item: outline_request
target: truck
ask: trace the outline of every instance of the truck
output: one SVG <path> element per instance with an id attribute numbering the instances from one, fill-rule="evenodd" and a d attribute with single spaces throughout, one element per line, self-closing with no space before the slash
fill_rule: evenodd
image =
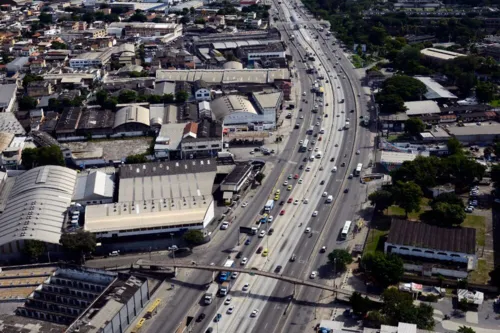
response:
<path id="1" fill-rule="evenodd" d="M 346 121 L 345 126 L 344 124 L 344 129 L 349 129 L 350 125 L 349 121 Z"/>
<path id="2" fill-rule="evenodd" d="M 239 232 L 241 233 L 245 233 L 251 235 L 256 235 L 259 229 L 259 227 L 257 226 L 253 226 L 253 225 L 248 227 L 242 226 L 240 226 Z M 259 225 L 260 227 L 260 224 Z"/>
<path id="3" fill-rule="evenodd" d="M 231 273 L 227 271 L 222 271 L 219 276 L 219 280 L 222 282 L 229 280 L 230 278 Z M 224 267 L 228 267 L 229 268 L 234 267 L 234 260 L 227 260 L 224 265 Z"/>
<path id="4" fill-rule="evenodd" d="M 204 302 L 206 305 L 211 304 L 213 300 L 216 295 L 218 290 L 218 286 L 216 283 L 212 283 L 207 291 L 204 296 Z"/>
<path id="5" fill-rule="evenodd" d="M 222 283 L 219 288 L 219 296 L 227 296 L 230 290 L 231 286 L 231 282 L 230 281 L 226 281 Z"/>
<path id="6" fill-rule="evenodd" d="M 266 212 L 270 212 L 274 207 L 274 200 L 268 200 L 264 208 L 264 209 Z"/>

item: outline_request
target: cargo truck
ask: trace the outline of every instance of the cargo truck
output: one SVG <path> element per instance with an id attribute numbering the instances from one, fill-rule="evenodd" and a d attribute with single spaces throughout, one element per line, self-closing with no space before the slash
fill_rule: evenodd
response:
<path id="1" fill-rule="evenodd" d="M 206 305 L 211 304 L 213 300 L 216 295 L 218 290 L 218 286 L 216 283 L 212 283 L 207 291 L 204 296 L 204 302 Z"/>
<path id="2" fill-rule="evenodd" d="M 256 235 L 259 229 L 259 227 L 253 226 L 247 227 L 241 226 L 240 229 L 240 233 L 245 233 L 251 235 Z"/>
<path id="3" fill-rule="evenodd" d="M 226 281 L 221 284 L 219 288 L 219 296 L 224 296 L 228 295 L 229 291 L 230 291 L 231 285 L 230 281 Z"/>
<path id="4" fill-rule="evenodd" d="M 266 212 L 270 212 L 274 207 L 274 200 L 268 200 L 264 208 L 264 209 Z"/>

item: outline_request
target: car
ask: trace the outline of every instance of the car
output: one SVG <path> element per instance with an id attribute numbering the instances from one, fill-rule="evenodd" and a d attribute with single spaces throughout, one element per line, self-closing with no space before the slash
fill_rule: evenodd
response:
<path id="1" fill-rule="evenodd" d="M 291 180 L 293 176 L 291 175 L 293 174 L 289 174 L 287 178 L 290 180 L 290 178 Z"/>
<path id="2" fill-rule="evenodd" d="M 338 86 L 337 89 L 340 89 L 340 86 Z"/>
<path id="3" fill-rule="evenodd" d="M 311 232 L 311 228 L 309 227 L 308 226 L 305 230 L 305 233 L 310 233 Z"/>
<path id="4" fill-rule="evenodd" d="M 359 155 L 360 154 L 360 150 L 357 150 L 356 153 L 356 155 Z"/>
<path id="5" fill-rule="evenodd" d="M 344 188 L 344 193 L 348 193 L 349 191 L 349 190 L 347 187 L 345 190 Z"/>
<path id="6" fill-rule="evenodd" d="M 350 113 L 354 113 L 354 110 L 352 109 L 351 108 Z"/>
<path id="7" fill-rule="evenodd" d="M 302 184 L 303 183 L 303 179 L 301 177 L 298 181 L 298 184 Z"/>
<path id="8" fill-rule="evenodd" d="M 304 168 L 303 165 L 300 165 L 299 168 L 299 170 L 302 170 Z"/>
<path id="9" fill-rule="evenodd" d="M 334 162 L 335 161 L 335 157 L 332 157 L 330 160 L 330 162 Z"/>
<path id="10" fill-rule="evenodd" d="M 476 200 L 471 200 L 469 203 L 469 205 L 474 207 L 478 206 L 478 201 Z"/>
<path id="11" fill-rule="evenodd" d="M 249 238 L 245 241 L 245 245 L 249 245 L 251 243 L 251 239 Z"/>
<path id="12" fill-rule="evenodd" d="M 322 166 L 321 165 L 319 169 L 320 171 L 324 170 L 324 167 Z"/>
<path id="13" fill-rule="evenodd" d="M 285 214 L 285 210 L 281 210 L 280 213 L 280 215 L 284 215 Z"/>
<path id="14" fill-rule="evenodd" d="M 204 332 L 207 333 L 212 333 L 213 332 L 213 328 L 211 327 L 210 327 Z"/>
<path id="15" fill-rule="evenodd" d="M 328 114 L 325 114 L 324 117 L 327 118 L 328 116 Z"/>
<path id="16" fill-rule="evenodd" d="M 245 257 L 241 260 L 240 264 L 242 265 L 246 265 L 248 261 L 248 259 L 249 258 Z"/>
<path id="17" fill-rule="evenodd" d="M 268 217 L 268 222 L 271 223 L 273 222 L 274 218 L 272 215 Z"/>
<path id="18" fill-rule="evenodd" d="M 242 203 L 241 207 L 244 208 L 248 206 L 248 202 L 246 201 Z"/>
<path id="19" fill-rule="evenodd" d="M 262 256 L 265 257 L 267 257 L 269 252 L 268 249 L 264 249 L 263 253 L 262 251 Z"/>
<path id="20" fill-rule="evenodd" d="M 219 312 L 215 317 L 214 320 L 214 322 L 219 322 L 222 316 Z"/>
<path id="21" fill-rule="evenodd" d="M 261 230 L 261 231 L 258 236 L 259 238 L 263 238 L 266 234 L 266 231 L 265 230 Z"/>
<path id="22" fill-rule="evenodd" d="M 242 291 L 248 291 L 249 289 L 249 283 L 248 283 L 244 284 L 244 285 L 242 289 Z"/>
<path id="23" fill-rule="evenodd" d="M 287 190 L 290 191 L 294 188 L 293 187 L 292 185 L 288 185 Z"/>
<path id="24" fill-rule="evenodd" d="M 303 140 L 300 140 L 299 143 L 299 145 L 302 145 L 303 144 Z"/>
<path id="25" fill-rule="evenodd" d="M 317 147 L 313 150 L 316 152 L 320 151 L 319 150 L 319 148 Z"/>
<path id="26" fill-rule="evenodd" d="M 320 122 L 316 122 L 315 126 L 320 126 Z"/>
<path id="27" fill-rule="evenodd" d="M 281 271 L 282 267 L 283 266 L 279 265 L 275 268 L 275 273 L 279 273 Z"/>
<path id="28" fill-rule="evenodd" d="M 311 144 L 314 145 L 316 144 L 316 140 L 312 140 Z"/>
<path id="29" fill-rule="evenodd" d="M 341 167 L 345 167 L 346 163 L 344 162 L 342 162 L 341 165 Z"/>
<path id="30" fill-rule="evenodd" d="M 288 181 L 284 181 L 283 186 L 288 186 Z"/>
<path id="31" fill-rule="evenodd" d="M 352 179 L 353 178 L 353 174 L 351 174 L 353 173 L 349 174 L 348 179 Z"/>
<path id="32" fill-rule="evenodd" d="M 206 316 L 205 313 L 201 313 L 197 318 L 196 320 L 197 322 L 201 322 Z"/>
<path id="33" fill-rule="evenodd" d="M 338 129 L 338 131 L 342 131 L 343 130 L 342 127 Z"/>
<path id="34" fill-rule="evenodd" d="M 315 279 L 317 275 L 317 273 L 318 272 L 315 271 L 311 272 L 310 277 L 311 279 Z"/>
<path id="35" fill-rule="evenodd" d="M 472 213 L 474 209 L 474 207 L 472 206 L 467 207 L 465 208 L 465 212 L 470 213 Z"/>
<path id="36" fill-rule="evenodd" d="M 296 256 L 297 255 L 293 254 L 292 255 L 290 258 L 290 262 L 294 262 L 296 260 Z"/>
<path id="37" fill-rule="evenodd" d="M 250 151 L 251 156 L 252 155 L 256 153 L 254 151 Z"/>
<path id="38" fill-rule="evenodd" d="M 304 119 L 304 116 L 302 115 L 300 115 L 299 119 Z"/>
<path id="39" fill-rule="evenodd" d="M 294 179 L 298 179 L 299 177 L 298 173 L 297 175 L 296 173 L 294 176 Z"/>
<path id="40" fill-rule="evenodd" d="M 293 201 L 293 197 L 289 197 L 289 200 L 288 198 L 287 203 L 292 203 Z"/>
<path id="41" fill-rule="evenodd" d="M 316 209 L 312 214 L 313 217 L 316 217 L 318 215 L 318 211 Z"/>
<path id="42" fill-rule="evenodd" d="M 224 230 L 228 229 L 229 225 L 229 222 L 225 221 L 221 224 L 220 229 L 223 230 Z"/>
<path id="43" fill-rule="evenodd" d="M 269 236 L 273 234 L 274 230 L 275 229 L 271 228 L 268 230 L 268 234 Z"/>
<path id="44" fill-rule="evenodd" d="M 243 253 L 241 251 L 237 253 L 235 258 L 238 259 L 240 259 L 242 257 Z"/>
<path id="45" fill-rule="evenodd" d="M 257 249 L 256 253 L 259 254 L 263 251 L 263 246 L 261 246 Z"/>
<path id="46" fill-rule="evenodd" d="M 336 117 L 340 117 L 340 114 L 337 114 Z"/>
<path id="47" fill-rule="evenodd" d="M 238 273 L 237 272 L 233 272 L 231 275 L 232 280 L 233 279 L 236 279 L 238 275 Z"/>
<path id="48" fill-rule="evenodd" d="M 333 173 L 337 172 L 337 166 L 334 166 L 332 170 Z"/>
<path id="49" fill-rule="evenodd" d="M 277 189 L 275 193 L 277 195 L 279 195 L 281 193 L 280 189 Z"/>
<path id="50" fill-rule="evenodd" d="M 252 317 L 252 318 L 257 316 L 259 312 L 259 310 L 257 309 L 255 309 L 251 312 L 250 317 Z"/>
<path id="51" fill-rule="evenodd" d="M 327 197 L 328 195 L 329 194 L 325 191 L 324 193 L 323 191 L 322 197 Z"/>
<path id="52" fill-rule="evenodd" d="M 308 165 L 305 170 L 307 172 L 309 172 L 311 169 Z"/>
<path id="53" fill-rule="evenodd" d="M 320 253 L 325 253 L 326 251 L 326 246 L 324 246 L 320 249 Z"/>
<path id="54" fill-rule="evenodd" d="M 296 199 L 293 203 L 294 205 L 298 205 L 299 204 L 299 200 Z"/>
<path id="55" fill-rule="evenodd" d="M 234 306 L 230 306 L 227 310 L 227 314 L 232 314 L 234 310 L 235 307 Z"/>
<path id="56" fill-rule="evenodd" d="M 230 304 L 232 299 L 230 298 L 232 297 L 227 297 L 224 303 L 225 305 L 229 305 Z"/>

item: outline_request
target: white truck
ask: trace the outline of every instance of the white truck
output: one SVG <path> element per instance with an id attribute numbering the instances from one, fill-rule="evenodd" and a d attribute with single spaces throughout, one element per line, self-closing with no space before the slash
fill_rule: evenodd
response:
<path id="1" fill-rule="evenodd" d="M 349 129 L 350 125 L 349 121 L 346 121 L 345 126 L 344 124 L 344 129 Z"/>
<path id="2" fill-rule="evenodd" d="M 230 281 L 224 281 L 219 288 L 219 294 L 220 296 L 224 296 L 228 295 L 229 291 L 230 291 L 231 283 Z"/>
<path id="3" fill-rule="evenodd" d="M 216 283 L 212 283 L 207 291 L 204 296 L 204 302 L 206 305 L 211 304 L 213 300 L 216 295 L 218 290 L 218 286 Z"/>
<path id="4" fill-rule="evenodd" d="M 265 211 L 267 212 L 271 211 L 274 207 L 274 200 L 268 200 L 264 208 Z"/>

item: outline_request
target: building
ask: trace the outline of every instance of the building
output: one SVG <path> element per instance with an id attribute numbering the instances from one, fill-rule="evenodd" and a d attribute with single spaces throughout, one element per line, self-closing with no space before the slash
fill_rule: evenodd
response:
<path id="1" fill-rule="evenodd" d="M 417 76 L 414 78 L 425 84 L 427 91 L 424 95 L 427 100 L 445 99 L 449 99 L 451 100 L 459 98 L 447 90 L 441 85 L 431 78 L 429 77 L 421 77 Z"/>
<path id="2" fill-rule="evenodd" d="M 216 157 L 218 152 L 222 151 L 223 146 L 222 137 L 222 127 L 220 123 L 206 119 L 202 119 L 199 123 L 191 122 L 185 125 L 183 132 L 181 144 L 181 150 L 182 158 L 186 158 L 190 159 L 194 158 L 211 157 Z"/>
<path id="3" fill-rule="evenodd" d="M 230 201 L 235 193 L 239 193 L 242 189 L 250 184 L 252 180 L 252 174 L 253 166 L 250 164 L 236 164 L 234 168 L 225 178 L 221 183 L 220 188 L 223 193 L 223 198 Z"/>
<path id="4" fill-rule="evenodd" d="M 33 81 L 28 84 L 27 91 L 28 96 L 33 97 L 40 97 L 53 94 L 54 92 L 52 83 L 51 83 L 47 81 Z"/>
<path id="5" fill-rule="evenodd" d="M 483 55 L 487 57 L 489 56 L 493 57 L 496 61 L 499 61 L 500 59 L 500 44 L 496 43 L 494 44 L 490 44 L 483 46 L 485 47 L 481 49 Z"/>
<path id="6" fill-rule="evenodd" d="M 99 52 L 97 51 L 93 52 L 89 52 L 80 54 L 73 58 L 69 60 L 69 64 L 71 68 L 79 68 L 96 67 L 100 67 L 108 63 L 111 58 L 112 48 L 110 48 L 103 52 Z"/>
<path id="7" fill-rule="evenodd" d="M 274 129 L 276 125 L 276 120 L 275 115 L 265 115 L 257 111 L 257 109 L 246 96 L 238 95 L 228 95 L 217 98 L 211 102 L 211 108 L 215 119 L 223 123 L 225 127 L 230 128 L 233 130 L 263 130 Z"/>
<path id="8" fill-rule="evenodd" d="M 194 94 L 196 101 L 208 101 L 212 100 L 211 91 L 207 83 L 203 80 L 197 80 L 193 82 L 194 90 Z"/>
<path id="9" fill-rule="evenodd" d="M 183 31 L 182 24 L 170 23 L 162 23 L 140 22 L 114 22 L 108 25 L 108 34 L 117 34 L 118 31 L 122 32 L 119 34 L 128 37 L 162 37 L 169 34 L 173 34 L 176 36 L 181 36 Z"/>
<path id="10" fill-rule="evenodd" d="M 91 170 L 92 171 L 79 173 L 76 181 L 75 192 L 73 196 L 73 201 L 82 205 L 97 204 L 109 203 L 113 202 L 113 198 L 115 187 L 114 174 L 107 174 L 101 171 Z"/>
<path id="11" fill-rule="evenodd" d="M 404 162 L 408 161 L 412 161 L 419 155 L 411 153 L 396 152 L 388 151 L 381 151 L 380 154 L 380 162 L 379 160 L 380 165 L 384 167 L 388 172 L 392 171 L 401 167 Z"/>
<path id="12" fill-rule="evenodd" d="M 182 159 L 181 149 L 180 145 L 183 138 L 183 132 L 186 125 L 187 124 L 171 123 L 169 124 L 163 124 L 158 135 L 155 140 L 155 144 L 154 149 L 156 158 L 163 160 L 163 159 L 170 160 Z"/>
<path id="13" fill-rule="evenodd" d="M 150 130 L 150 114 L 149 109 L 138 105 L 130 105 L 124 107 L 120 109 L 116 112 L 114 121 L 113 130 L 116 133 L 128 133 L 130 136 L 134 133 L 138 135 L 142 135 Z"/>
<path id="14" fill-rule="evenodd" d="M 398 0 L 393 4 L 395 8 L 400 9 L 408 8 L 410 9 L 417 8 L 421 8 L 425 10 L 430 9 L 437 9 L 442 7 L 443 5 L 441 1 L 437 0 Z"/>
<path id="15" fill-rule="evenodd" d="M 451 127 L 447 129 L 450 135 L 458 139 L 461 143 L 468 144 L 473 144 L 490 143 L 494 141 L 500 137 L 500 127 L 497 123 L 493 125 L 488 125 L 476 126 L 478 125 L 459 127 Z"/>
<path id="16" fill-rule="evenodd" d="M 437 114 L 441 113 L 441 110 L 438 105 L 435 101 L 413 101 L 411 102 L 405 102 L 404 105 L 407 109 L 406 111 L 406 115 L 410 117 L 415 116 L 419 116 L 433 114 Z"/>
<path id="17" fill-rule="evenodd" d="M 25 129 L 23 127 L 20 123 L 19 121 L 13 113 L 9 112 L 0 112 L 0 132 L 4 132 L 11 133 L 18 136 L 25 135 L 26 133 Z M 1 92 L 1 88 L 0 87 L 0 92 Z M 0 94 L 1 97 L 1 93 Z"/>
<path id="18" fill-rule="evenodd" d="M 16 177 L 8 197 L 5 209 L 0 216 L 0 250 L 3 257 L 7 257 L 19 255 L 23 248 L 25 240 L 38 240 L 47 244 L 48 250 L 58 247 L 62 231 L 65 214 L 71 202 L 76 182 L 76 171 L 64 167 L 51 165 L 34 168 Z"/>
<path id="19" fill-rule="evenodd" d="M 414 264 L 405 264 L 405 270 L 421 271 L 425 275 L 443 274 L 447 276 L 466 277 L 468 271 L 473 270 L 477 267 L 476 242 L 476 229 L 461 227 L 449 228 L 441 227 L 424 223 L 393 219 L 387 240 L 384 246 L 384 252 L 395 254 L 412 259 Z M 446 262 L 453 262 L 456 267 L 443 267 Z M 456 268 L 459 264 L 463 266 L 462 269 Z"/>
<path id="20" fill-rule="evenodd" d="M 0 112 L 11 112 L 14 105 L 15 99 L 16 101 L 17 85 L 15 84 L 3 84 L 5 85 L 0 85 Z"/>
<path id="21" fill-rule="evenodd" d="M 458 53 L 450 51 L 440 49 L 432 48 L 427 48 L 420 51 L 423 57 L 427 60 L 431 62 L 435 62 L 440 63 L 455 59 L 455 58 L 460 57 L 467 56 L 464 54 Z"/>
<path id="22" fill-rule="evenodd" d="M 212 195 L 212 189 L 217 169 L 216 159 L 203 159 L 199 160 L 190 160 L 123 165 L 119 171 L 119 185 L 118 202 L 110 204 L 90 205 L 86 207 L 84 230 L 97 234 L 97 238 L 103 240 L 125 236 L 140 236 L 142 241 L 146 235 L 155 235 L 162 233 L 182 232 L 191 229 L 203 230 L 214 218 L 214 201 Z"/>
<path id="23" fill-rule="evenodd" d="M 266 120 L 272 120 L 270 119 L 276 120 L 278 112 L 281 108 L 282 103 L 283 99 L 283 94 L 281 91 L 274 90 L 270 91 L 266 91 L 256 92 L 252 93 L 251 97 L 258 110 L 264 115 L 266 115 Z"/>
<path id="24" fill-rule="evenodd" d="M 19 57 L 10 62 L 6 65 L 7 72 L 10 74 L 12 74 L 20 71 L 26 66 L 29 64 L 29 57 L 25 56 L 27 57 Z"/>

